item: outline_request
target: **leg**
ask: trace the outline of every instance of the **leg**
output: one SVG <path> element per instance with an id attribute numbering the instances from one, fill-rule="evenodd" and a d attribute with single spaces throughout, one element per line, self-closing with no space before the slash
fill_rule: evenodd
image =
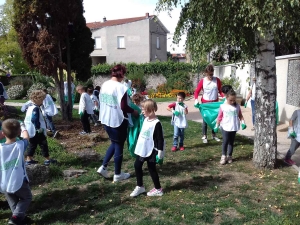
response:
<path id="1" fill-rule="evenodd" d="M 176 147 L 177 149 L 178 143 L 179 129 L 175 124 L 174 126 L 174 130 L 173 143 L 173 147 Z"/>
<path id="2" fill-rule="evenodd" d="M 24 181 L 21 187 L 18 191 L 13 194 L 10 194 L 6 193 L 5 196 L 9 204 L 12 211 L 13 215 L 18 217 L 22 219 L 24 219 L 26 211 L 27 211 L 30 204 L 32 200 L 32 194 L 29 185 L 27 181 Z"/>
<path id="3" fill-rule="evenodd" d="M 91 132 L 89 130 L 89 114 L 85 111 L 87 110 L 85 110 L 81 118 L 81 122 L 83 127 L 83 130 L 87 133 Z"/>
<path id="4" fill-rule="evenodd" d="M 134 164 L 136 176 L 137 182 L 137 186 L 142 187 L 143 185 L 143 171 L 142 169 L 144 161 L 141 161 L 139 155 L 138 157 L 137 155 L 136 160 Z"/>
<path id="5" fill-rule="evenodd" d="M 295 139 L 291 139 L 291 144 L 289 149 L 285 157 L 286 160 L 291 159 L 292 155 L 294 154 L 297 149 L 298 147 L 299 149 L 300 143 Z"/>
<path id="6" fill-rule="evenodd" d="M 109 162 L 115 153 L 115 142 L 111 141 L 111 144 L 107 150 L 104 158 L 102 166 L 103 165 L 105 167 L 107 167 Z"/>
<path id="7" fill-rule="evenodd" d="M 155 187 L 155 189 L 160 189 L 161 187 L 158 174 L 156 168 L 156 162 L 147 161 L 147 164 L 149 172 Z"/>
<path id="8" fill-rule="evenodd" d="M 228 132 L 228 151 L 227 155 L 230 157 L 232 157 L 234 143 L 236 132 L 237 131 L 231 131 L 233 132 Z"/>
<path id="9" fill-rule="evenodd" d="M 39 142 L 38 142 L 41 149 L 41 150 L 43 157 L 46 157 L 44 158 L 49 159 L 49 150 L 46 136 L 42 133 L 41 134 L 37 134 Z"/>
<path id="10" fill-rule="evenodd" d="M 222 156 L 226 156 L 227 154 L 227 150 L 229 142 L 229 132 L 226 131 L 222 129 L 223 142 L 222 145 Z"/>
<path id="11" fill-rule="evenodd" d="M 29 139 L 29 145 L 27 153 L 27 158 L 28 156 L 27 160 L 28 158 L 32 159 L 33 155 L 34 156 L 36 148 L 37 148 L 38 142 L 39 136 L 38 138 L 38 133 L 35 133 L 37 134 L 33 137 Z"/>
<path id="12" fill-rule="evenodd" d="M 119 141 L 115 143 L 115 152 L 114 157 L 115 171 L 115 175 L 119 175 L 121 173 L 121 169 L 123 158 L 123 154 L 124 144 L 126 140 L 127 136 L 127 132 L 128 124 L 127 120 L 123 120 L 122 124 L 117 128 L 119 137 Z"/>
<path id="13" fill-rule="evenodd" d="M 183 147 L 184 145 L 184 128 L 179 128 L 179 136 L 180 138 L 179 147 Z"/>
<path id="14" fill-rule="evenodd" d="M 46 115 L 45 119 L 46 119 L 47 128 L 50 129 L 53 134 L 57 131 L 56 130 L 55 127 L 53 123 L 52 116 L 50 116 Z"/>
<path id="15" fill-rule="evenodd" d="M 254 127 L 255 121 L 255 101 L 251 99 L 251 103 L 252 117 L 252 121 Z"/>
<path id="16" fill-rule="evenodd" d="M 202 132 L 203 136 L 206 136 L 207 138 L 207 124 L 203 119 L 202 128 Z"/>

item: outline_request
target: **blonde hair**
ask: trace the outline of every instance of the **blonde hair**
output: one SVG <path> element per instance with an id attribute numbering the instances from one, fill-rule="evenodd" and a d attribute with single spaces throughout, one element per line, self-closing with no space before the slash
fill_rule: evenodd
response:
<path id="1" fill-rule="evenodd" d="M 151 99 L 146 99 L 148 100 L 144 100 L 141 104 L 145 111 L 150 112 L 148 113 L 156 112 L 158 108 L 157 107 L 157 103 Z"/>
<path id="2" fill-rule="evenodd" d="M 46 93 L 42 90 L 35 90 L 31 92 L 30 97 L 29 97 L 32 102 L 35 103 L 38 101 L 43 101 L 46 97 Z"/>
<path id="3" fill-rule="evenodd" d="M 80 90 L 84 90 L 84 87 L 82 85 L 78 85 L 76 88 L 76 91 Z"/>

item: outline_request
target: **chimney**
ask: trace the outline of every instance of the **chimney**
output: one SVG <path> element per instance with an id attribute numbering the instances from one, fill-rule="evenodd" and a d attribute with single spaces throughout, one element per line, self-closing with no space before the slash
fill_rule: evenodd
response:
<path id="1" fill-rule="evenodd" d="M 107 21 L 105 16 L 103 19 L 103 22 L 106 22 Z"/>
<path id="2" fill-rule="evenodd" d="M 149 18 L 149 13 L 146 13 L 146 18 Z"/>

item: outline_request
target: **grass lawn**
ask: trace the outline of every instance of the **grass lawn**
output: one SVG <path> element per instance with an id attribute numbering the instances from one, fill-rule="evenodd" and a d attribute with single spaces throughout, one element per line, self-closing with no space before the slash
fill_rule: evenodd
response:
<path id="1" fill-rule="evenodd" d="M 35 220 L 37 224 L 138 224 L 193 224 L 220 224 L 224 225 L 261 224 L 277 225 L 299 224 L 300 207 L 299 198 L 299 188 L 296 171 L 282 165 L 281 161 L 278 162 L 278 168 L 274 170 L 259 170 L 254 168 L 251 162 L 253 143 L 245 138 L 237 135 L 234 153 L 234 162 L 229 165 L 220 166 L 219 162 L 221 154 L 221 143 L 210 140 L 205 146 L 201 141 L 201 126 L 195 122 L 189 122 L 189 126 L 186 130 L 185 151 L 171 152 L 173 132 L 169 117 L 160 117 L 163 125 L 166 142 L 166 157 L 163 165 L 158 167 L 160 179 L 165 194 L 161 197 L 149 197 L 142 195 L 132 199 L 129 195 L 136 186 L 134 167 L 134 160 L 125 149 L 122 170 L 132 174 L 132 178 L 120 183 L 113 183 L 111 178 L 107 180 L 99 176 L 96 172 L 102 161 L 90 163 L 83 165 L 79 159 L 64 150 L 60 143 L 62 140 L 48 139 L 51 156 L 59 160 L 60 165 L 50 166 L 52 179 L 46 184 L 32 187 L 34 198 L 28 213 L 31 218 Z M 80 177 L 68 180 L 64 180 L 61 175 L 61 171 L 68 168 L 79 168 L 89 171 Z M 144 170 L 144 184 L 147 191 L 154 187 L 145 163 Z M 5 221 L 10 215 L 10 209 L 0 209 L 0 223 L 5 225 Z M 94 147 L 103 156 L 110 142 L 106 141 Z M 108 168 L 112 177 L 114 168 L 112 161 Z M 3 195 L 0 199 L 4 201 Z"/>
<path id="2" fill-rule="evenodd" d="M 9 102 L 20 103 L 24 103 L 28 101 L 27 99 L 25 100 L 13 100 L 9 99 L 4 102 Z"/>

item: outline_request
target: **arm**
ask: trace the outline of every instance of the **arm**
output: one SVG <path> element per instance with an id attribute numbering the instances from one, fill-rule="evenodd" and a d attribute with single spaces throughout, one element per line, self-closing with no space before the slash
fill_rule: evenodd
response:
<path id="1" fill-rule="evenodd" d="M 244 121 L 244 118 L 241 111 L 241 108 L 239 106 L 239 112 L 238 116 L 241 121 Z"/>
<path id="2" fill-rule="evenodd" d="M 31 122 L 33 123 L 36 129 L 36 130 L 40 129 L 39 114 L 39 107 L 36 107 L 33 109 Z"/>
<path id="3" fill-rule="evenodd" d="M 219 126 L 221 121 L 222 121 L 223 116 L 223 112 L 221 108 L 220 106 L 219 112 L 217 118 L 216 126 L 217 124 Z"/>
<path id="4" fill-rule="evenodd" d="M 219 78 L 217 78 L 217 85 L 218 91 L 222 98 L 223 97 L 225 96 L 221 89 L 222 87 L 222 86 L 221 82 Z"/>
<path id="5" fill-rule="evenodd" d="M 198 97 L 200 92 L 203 88 L 203 79 L 201 79 L 194 93 L 194 96 L 195 100 L 198 100 Z"/>
<path id="6" fill-rule="evenodd" d="M 164 138 L 163 133 L 162 126 L 160 122 L 158 122 L 155 127 L 153 135 L 154 142 L 154 146 L 159 150 L 163 151 L 164 149 Z"/>
<path id="7" fill-rule="evenodd" d="M 121 109 L 123 112 L 124 113 L 132 113 L 135 111 L 129 106 L 128 105 L 127 100 L 128 96 L 126 91 L 121 100 Z"/>
<path id="8" fill-rule="evenodd" d="M 20 122 L 20 126 L 23 139 L 29 140 L 30 137 L 29 136 L 28 131 L 27 131 L 24 123 L 22 122 Z"/>
<path id="9" fill-rule="evenodd" d="M 251 88 L 248 93 L 247 97 L 246 98 L 246 102 L 248 102 L 248 101 L 252 95 L 252 88 Z"/>
<path id="10" fill-rule="evenodd" d="M 188 109 L 186 105 L 185 110 L 185 114 L 188 114 Z"/>
<path id="11" fill-rule="evenodd" d="M 168 111 L 171 111 L 175 108 L 176 104 L 177 103 L 171 103 L 173 104 L 169 104 L 167 108 Z"/>

